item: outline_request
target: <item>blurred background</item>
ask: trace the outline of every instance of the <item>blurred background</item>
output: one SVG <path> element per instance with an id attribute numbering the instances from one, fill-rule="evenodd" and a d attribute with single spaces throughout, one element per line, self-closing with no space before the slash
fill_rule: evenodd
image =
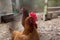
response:
<path id="1" fill-rule="evenodd" d="M 9 9 L 12 13 L 12 9 L 14 11 L 16 11 L 16 9 L 20 9 L 21 7 L 25 7 L 29 9 L 31 11 L 38 11 L 36 12 L 41 11 L 45 10 L 44 9 L 44 7 L 45 3 L 44 5 L 45 0 L 7 0 L 3 1 L 5 0 L 0 0 L 0 10 L 9 11 Z M 48 5 L 49 7 L 60 6 L 60 0 L 48 0 Z M 6 4 L 7 4 L 7 5 L 6 6 Z"/>

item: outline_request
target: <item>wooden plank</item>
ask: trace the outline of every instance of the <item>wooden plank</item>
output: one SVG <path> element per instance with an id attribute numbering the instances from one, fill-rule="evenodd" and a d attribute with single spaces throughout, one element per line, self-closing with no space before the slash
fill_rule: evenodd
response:
<path id="1" fill-rule="evenodd" d="M 56 9 L 60 8 L 60 7 L 48 7 L 48 9 Z"/>
<path id="2" fill-rule="evenodd" d="M 56 11 L 50 11 L 47 13 L 60 13 L 60 10 Z"/>
<path id="3" fill-rule="evenodd" d="M 43 19 L 44 21 L 48 18 L 46 17 L 47 13 L 48 3 L 48 0 L 45 0 L 45 5 L 44 10 Z"/>

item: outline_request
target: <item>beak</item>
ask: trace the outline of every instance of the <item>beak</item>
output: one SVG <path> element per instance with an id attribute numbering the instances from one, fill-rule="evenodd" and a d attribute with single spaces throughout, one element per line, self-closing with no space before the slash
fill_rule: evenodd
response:
<path id="1" fill-rule="evenodd" d="M 23 11 L 23 8 L 19 9 L 22 11 Z"/>

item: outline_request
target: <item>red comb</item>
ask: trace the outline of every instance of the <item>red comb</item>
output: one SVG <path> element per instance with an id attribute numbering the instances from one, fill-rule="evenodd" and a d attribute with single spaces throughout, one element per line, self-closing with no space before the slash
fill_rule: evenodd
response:
<path id="1" fill-rule="evenodd" d="M 35 22 L 37 20 L 37 16 L 35 12 L 31 12 L 30 15 L 33 19 L 34 17 Z"/>

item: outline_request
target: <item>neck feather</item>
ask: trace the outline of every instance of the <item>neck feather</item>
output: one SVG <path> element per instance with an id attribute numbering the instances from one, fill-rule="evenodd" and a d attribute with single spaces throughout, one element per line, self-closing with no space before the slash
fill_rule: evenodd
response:
<path id="1" fill-rule="evenodd" d="M 23 33 L 23 34 L 28 35 L 28 34 L 33 32 L 34 28 L 32 25 L 25 25 L 25 27 Z"/>

